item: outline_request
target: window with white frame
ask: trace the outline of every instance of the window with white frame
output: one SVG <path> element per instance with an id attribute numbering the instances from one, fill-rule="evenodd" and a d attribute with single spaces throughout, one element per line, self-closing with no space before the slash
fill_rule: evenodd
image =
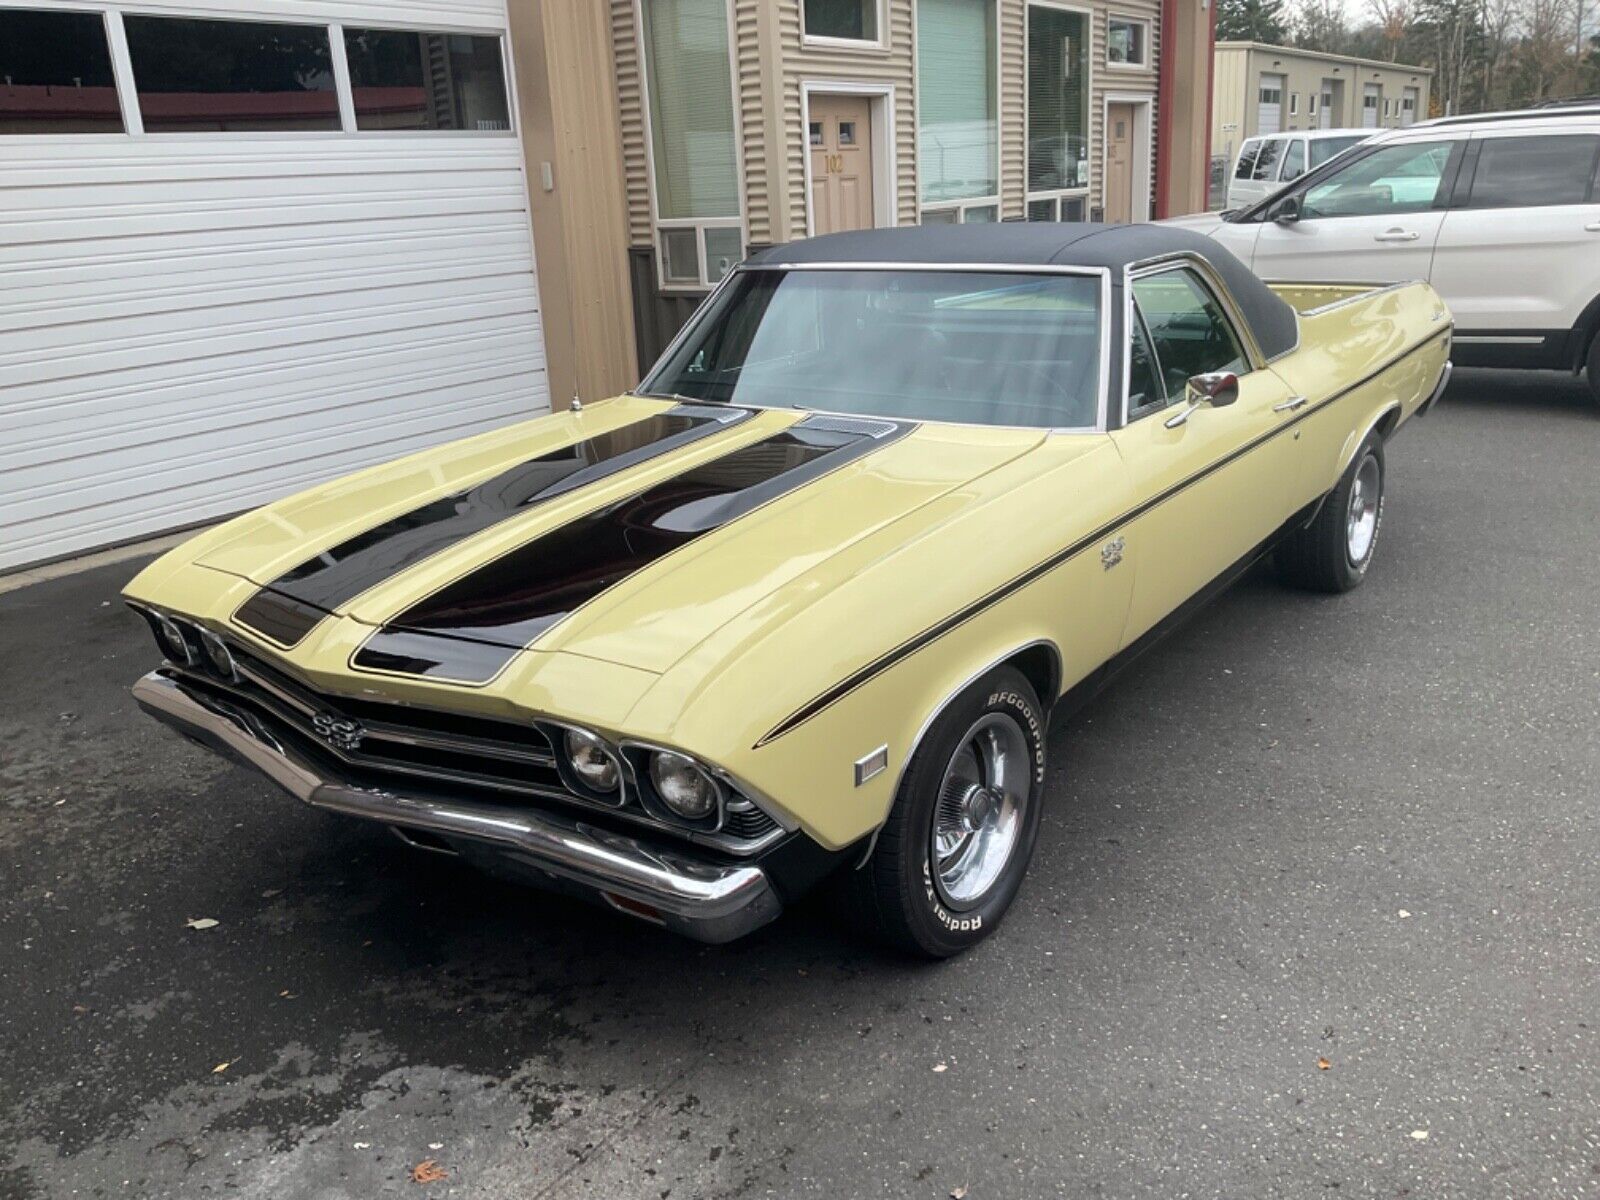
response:
<path id="1" fill-rule="evenodd" d="M 1147 68 L 1150 64 L 1150 25 L 1148 21 L 1130 17 L 1112 15 L 1107 17 L 1107 62 L 1110 67 Z"/>
<path id="2" fill-rule="evenodd" d="M 1082 221 L 1085 216 L 1089 178 L 1090 45 L 1090 13 L 1046 3 L 1032 3 L 1027 10 L 1027 219 L 1031 221 Z"/>
<path id="3" fill-rule="evenodd" d="M 802 0 L 803 33 L 806 41 L 853 42 L 881 45 L 880 0 Z"/>
<path id="4" fill-rule="evenodd" d="M 663 288 L 702 290 L 719 281 L 744 255 L 726 0 L 640 0 L 650 136 L 651 168 L 660 281 Z"/>
<path id="5" fill-rule="evenodd" d="M 998 119 L 995 0 L 917 0 L 917 78 L 919 198 L 923 223 L 990 222 L 999 220 Z"/>

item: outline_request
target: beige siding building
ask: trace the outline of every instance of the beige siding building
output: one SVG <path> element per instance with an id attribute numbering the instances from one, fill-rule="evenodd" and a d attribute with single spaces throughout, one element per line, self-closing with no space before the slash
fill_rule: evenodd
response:
<path id="1" fill-rule="evenodd" d="M 1138 220 L 1193 207 L 1189 177 L 1162 179 L 1163 8 L 1180 8 L 1176 0 L 799 0 L 609 0 L 639 366 L 647 364 L 711 286 L 752 249 L 828 232 L 923 222 Z M 1205 17 L 1188 21 L 1191 58 L 1206 56 L 1210 13 L 1196 0 L 1180 0 Z M 1202 115 L 1169 135 L 1201 147 L 1205 134 Z M 1182 196 L 1175 206 L 1157 196 L 1161 183 Z"/>
<path id="2" fill-rule="evenodd" d="M 1231 164 L 1243 140 L 1263 134 L 1314 129 L 1401 127 L 1428 117 L 1432 69 L 1249 42 L 1219 42 L 1215 45 L 1211 142 L 1213 155 Z"/>

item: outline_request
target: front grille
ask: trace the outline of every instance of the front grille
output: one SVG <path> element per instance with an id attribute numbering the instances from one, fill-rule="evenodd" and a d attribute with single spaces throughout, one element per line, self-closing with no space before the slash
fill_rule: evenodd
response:
<path id="1" fill-rule="evenodd" d="M 349 772 L 369 783 L 394 785 L 397 778 L 423 780 L 433 785 L 470 789 L 476 799 L 505 803 L 555 801 L 593 813 L 651 826 L 655 830 L 738 853 L 769 845 L 781 829 L 771 817 L 741 796 L 729 804 L 723 829 L 713 834 L 676 829 L 647 815 L 634 796 L 620 806 L 595 802 L 574 793 L 564 785 L 548 737 L 533 724 L 323 692 L 230 642 L 241 679 L 232 683 L 186 669 L 185 676 L 284 725 L 317 753 L 334 758 Z"/>

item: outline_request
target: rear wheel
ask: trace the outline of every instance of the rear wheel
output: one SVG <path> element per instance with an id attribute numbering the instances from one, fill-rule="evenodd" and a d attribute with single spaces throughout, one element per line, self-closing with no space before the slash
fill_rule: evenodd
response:
<path id="1" fill-rule="evenodd" d="M 1042 707 L 1026 678 L 1013 668 L 999 668 L 967 690 L 936 719 L 909 764 L 893 808 L 866 865 L 849 875 L 850 909 L 888 943 L 910 953 L 937 958 L 949 957 L 977 943 L 995 928 L 1014 899 L 1034 849 L 1040 821 L 1045 729 Z"/>
<path id="2" fill-rule="evenodd" d="M 1344 476 L 1309 525 L 1293 533 L 1278 549 L 1275 556 L 1280 575 L 1289 584 L 1309 590 L 1336 593 L 1351 590 L 1362 582 L 1374 555 L 1381 526 L 1385 470 L 1382 438 L 1374 431 L 1361 446 Z"/>

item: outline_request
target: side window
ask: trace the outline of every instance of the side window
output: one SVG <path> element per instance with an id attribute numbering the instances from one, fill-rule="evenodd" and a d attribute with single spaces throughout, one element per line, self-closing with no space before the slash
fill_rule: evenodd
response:
<path id="1" fill-rule="evenodd" d="M 1252 139 L 1246 141 L 1241 148 L 1235 171 L 1235 178 L 1243 180 L 1250 179 L 1260 147 L 1260 141 Z"/>
<path id="2" fill-rule="evenodd" d="M 1434 206 L 1453 145 L 1452 141 L 1399 143 L 1384 146 L 1344 167 L 1306 191 L 1301 202 L 1302 218 L 1317 218 L 1395 214 L 1424 211 Z"/>
<path id="3" fill-rule="evenodd" d="M 1590 199 L 1597 156 L 1600 152 L 1600 138 L 1592 135 L 1545 136 L 1489 138 L 1482 140 L 1467 206 L 1474 209 L 1583 204 Z"/>
<path id="4" fill-rule="evenodd" d="M 1165 406 L 1167 397 L 1159 378 L 1154 354 L 1145 325 L 1136 308 L 1132 316 L 1130 335 L 1128 381 L 1128 414 L 1139 415 L 1142 411 Z"/>
<path id="5" fill-rule="evenodd" d="M 1285 139 L 1276 138 L 1266 140 L 1261 144 L 1260 153 L 1256 161 L 1252 178 L 1258 181 L 1270 181 L 1276 177 L 1277 167 L 1283 155 L 1286 143 Z"/>
<path id="6" fill-rule="evenodd" d="M 1192 268 L 1182 268 L 1136 279 L 1132 285 L 1136 308 L 1149 332 L 1157 377 L 1168 395 L 1183 396 L 1187 380 L 1194 375 L 1217 371 L 1247 372 L 1248 364 L 1239 340 L 1220 304 Z"/>
<path id="7" fill-rule="evenodd" d="M 1286 182 L 1297 178 L 1305 172 L 1306 144 L 1303 139 L 1295 139 L 1288 146 L 1281 175 L 1281 180 Z"/>

